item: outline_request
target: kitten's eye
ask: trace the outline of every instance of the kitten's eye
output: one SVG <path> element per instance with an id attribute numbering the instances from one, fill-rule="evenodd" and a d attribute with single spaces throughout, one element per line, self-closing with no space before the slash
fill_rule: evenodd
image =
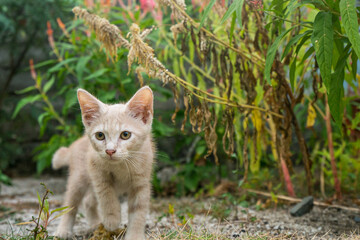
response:
<path id="1" fill-rule="evenodd" d="M 120 135 L 120 138 L 124 140 L 126 140 L 130 138 L 131 137 L 131 133 L 127 131 L 123 131 Z"/>
<path id="2" fill-rule="evenodd" d="M 96 132 L 95 135 L 96 139 L 100 140 L 104 140 L 105 138 L 105 134 L 101 132 Z"/>

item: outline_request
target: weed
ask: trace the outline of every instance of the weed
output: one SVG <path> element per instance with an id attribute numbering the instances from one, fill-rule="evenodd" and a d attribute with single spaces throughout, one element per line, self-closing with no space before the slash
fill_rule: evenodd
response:
<path id="1" fill-rule="evenodd" d="M 44 195 L 43 193 L 42 199 L 40 196 L 38 192 L 37 193 L 39 205 L 39 212 L 38 217 L 36 217 L 32 216 L 32 220 L 28 222 L 24 222 L 16 224 L 19 225 L 35 224 L 35 228 L 26 230 L 30 231 L 33 236 L 34 240 L 46 239 L 49 237 L 48 234 L 47 228 L 52 221 L 67 213 L 71 211 L 72 209 L 67 206 L 55 209 L 51 211 L 49 209 L 49 205 L 48 196 L 49 194 L 53 195 L 52 191 L 48 189 L 44 183 L 41 183 L 45 190 Z M 53 214 L 58 212 L 57 216 L 53 216 Z"/>

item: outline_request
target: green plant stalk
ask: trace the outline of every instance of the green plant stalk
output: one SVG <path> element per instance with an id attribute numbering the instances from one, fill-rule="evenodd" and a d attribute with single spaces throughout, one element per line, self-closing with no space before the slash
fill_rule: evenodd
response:
<path id="1" fill-rule="evenodd" d="M 46 191 L 42 199 L 42 203 L 41 204 L 39 213 L 38 218 L 36 224 L 36 231 L 34 231 L 34 240 L 37 240 L 37 236 L 39 233 L 38 231 L 41 217 L 41 213 L 42 213 L 44 207 L 44 203 L 46 198 L 50 191 L 46 188 Z"/>
<path id="2" fill-rule="evenodd" d="M 36 83 L 35 86 L 36 88 L 39 92 L 43 100 L 48 107 L 50 111 L 50 112 L 60 124 L 64 126 L 66 125 L 65 122 L 58 114 L 55 110 L 52 104 L 49 100 L 47 96 L 43 90 L 42 89 L 40 85 L 41 84 Z"/>

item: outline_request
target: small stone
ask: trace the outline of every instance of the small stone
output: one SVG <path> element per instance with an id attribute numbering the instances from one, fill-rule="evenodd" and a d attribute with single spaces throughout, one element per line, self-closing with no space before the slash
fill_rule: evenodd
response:
<path id="1" fill-rule="evenodd" d="M 306 197 L 300 202 L 290 209 L 290 214 L 295 217 L 303 216 L 305 214 L 311 211 L 313 207 L 314 198 L 311 196 L 307 196 L 309 197 Z"/>
<path id="2" fill-rule="evenodd" d="M 356 216 L 355 215 L 354 220 L 356 223 L 360 223 L 360 216 Z"/>
<path id="3" fill-rule="evenodd" d="M 277 230 L 279 229 L 279 225 L 277 225 L 272 229 Z"/>
<path id="4" fill-rule="evenodd" d="M 233 238 L 237 238 L 241 236 L 237 233 L 233 233 L 232 236 Z"/>

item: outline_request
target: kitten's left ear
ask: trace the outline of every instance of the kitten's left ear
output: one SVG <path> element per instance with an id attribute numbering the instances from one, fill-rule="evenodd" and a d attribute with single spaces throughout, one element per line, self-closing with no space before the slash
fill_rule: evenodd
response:
<path id="1" fill-rule="evenodd" d="M 151 89 L 147 86 L 145 86 L 138 90 L 134 96 L 128 101 L 126 105 L 128 110 L 130 111 L 130 115 L 134 117 L 135 118 L 140 119 L 146 124 L 151 122 L 153 115 L 153 93 Z"/>
<path id="2" fill-rule="evenodd" d="M 82 119 L 85 126 L 86 127 L 90 126 L 94 121 L 100 117 L 102 109 L 103 109 L 105 104 L 104 104 L 88 92 L 82 89 L 78 89 L 77 94 L 82 114 Z"/>

